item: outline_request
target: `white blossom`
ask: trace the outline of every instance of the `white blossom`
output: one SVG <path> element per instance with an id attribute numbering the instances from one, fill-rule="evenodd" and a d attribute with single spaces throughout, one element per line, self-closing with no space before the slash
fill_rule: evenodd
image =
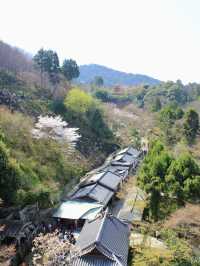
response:
<path id="1" fill-rule="evenodd" d="M 40 116 L 38 117 L 38 121 L 35 125 L 35 127 L 36 128 L 32 129 L 32 136 L 37 139 L 42 139 L 40 138 L 48 139 L 52 139 L 57 141 L 62 144 L 68 144 L 70 149 L 75 147 L 77 142 L 81 136 L 78 133 L 79 128 L 74 128 L 68 127 L 68 123 L 62 120 L 63 119 L 59 116 L 54 117 L 52 116 Z"/>

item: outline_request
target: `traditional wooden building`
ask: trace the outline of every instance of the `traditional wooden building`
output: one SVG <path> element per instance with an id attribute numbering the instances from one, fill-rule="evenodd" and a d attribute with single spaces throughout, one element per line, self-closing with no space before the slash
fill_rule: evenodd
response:
<path id="1" fill-rule="evenodd" d="M 104 215 L 101 215 L 94 220 L 86 222 L 75 245 L 75 250 L 72 254 L 72 266 L 77 266 L 127 266 L 128 253 L 129 243 L 129 229 L 127 225 L 115 217 L 109 214 L 105 213 Z"/>

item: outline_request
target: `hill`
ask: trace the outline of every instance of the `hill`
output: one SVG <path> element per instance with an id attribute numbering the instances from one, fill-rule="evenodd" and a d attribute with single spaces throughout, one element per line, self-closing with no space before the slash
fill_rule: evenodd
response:
<path id="1" fill-rule="evenodd" d="M 152 85 L 156 85 L 160 83 L 160 81 L 151 77 L 145 75 L 128 73 L 119 71 L 103 66 L 95 64 L 91 64 L 87 65 L 81 65 L 80 68 L 80 75 L 78 79 L 79 82 L 84 84 L 88 84 L 92 82 L 96 76 L 101 76 L 104 80 L 104 84 L 107 86 L 120 85 L 124 85 L 128 86 L 144 84 Z"/>

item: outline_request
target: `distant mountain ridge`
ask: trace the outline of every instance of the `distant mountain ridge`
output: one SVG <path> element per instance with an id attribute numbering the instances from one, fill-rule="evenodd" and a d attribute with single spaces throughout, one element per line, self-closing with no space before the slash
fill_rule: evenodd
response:
<path id="1" fill-rule="evenodd" d="M 80 68 L 80 75 L 78 79 L 78 82 L 85 84 L 89 84 L 90 83 L 94 80 L 95 76 L 100 76 L 104 79 L 104 83 L 106 86 L 123 85 L 127 86 L 145 84 L 152 85 L 156 85 L 162 82 L 158 80 L 149 76 L 140 74 L 135 74 L 123 72 L 116 70 L 103 66 L 95 64 L 89 64 L 87 65 L 81 65 Z"/>

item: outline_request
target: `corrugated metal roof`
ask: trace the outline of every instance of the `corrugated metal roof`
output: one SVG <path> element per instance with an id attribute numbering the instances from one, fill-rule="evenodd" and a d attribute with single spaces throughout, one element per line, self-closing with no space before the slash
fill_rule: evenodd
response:
<path id="1" fill-rule="evenodd" d="M 103 207 L 102 205 L 92 202 L 83 201 L 75 200 L 68 200 L 70 201 L 63 202 L 56 211 L 53 215 L 53 217 L 64 219 L 75 219 L 73 220 L 82 219 L 94 219 L 99 212 L 100 212 Z"/>
<path id="2" fill-rule="evenodd" d="M 128 226 L 115 217 L 107 214 L 103 216 L 99 217 L 92 221 L 86 222 L 81 232 L 76 244 L 75 248 L 79 251 L 79 255 L 85 255 L 88 253 L 92 254 L 90 249 L 97 249 L 103 255 L 111 260 L 118 261 L 123 265 L 127 265 L 128 250 L 129 240 L 129 230 Z M 115 265 L 120 265 L 119 263 Z"/>
<path id="3" fill-rule="evenodd" d="M 98 184 L 92 184 L 90 185 L 78 188 L 76 192 L 72 195 L 72 199 L 74 199 L 87 198 L 95 201 L 100 203 L 104 205 L 108 205 L 107 204 L 110 200 L 114 194 L 114 192 L 109 189 Z"/>

